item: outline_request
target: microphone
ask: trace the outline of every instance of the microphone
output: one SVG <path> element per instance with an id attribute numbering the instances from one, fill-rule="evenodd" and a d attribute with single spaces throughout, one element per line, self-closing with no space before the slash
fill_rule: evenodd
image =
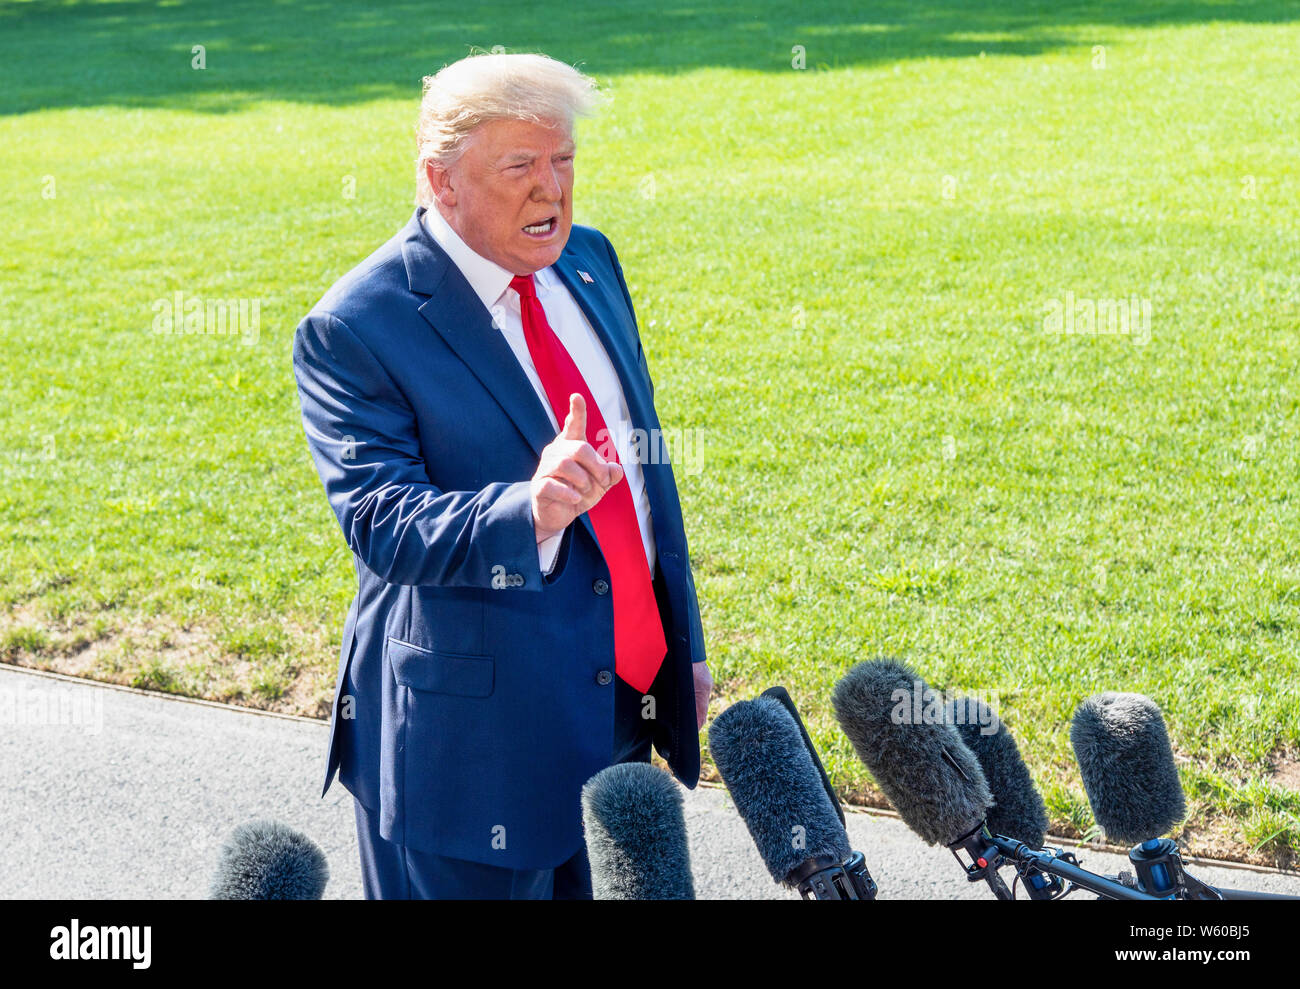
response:
<path id="1" fill-rule="evenodd" d="M 1000 867 L 1011 862 L 1036 900 L 1059 899 L 1076 887 L 1091 890 L 1108 899 L 1152 899 L 1154 895 L 1082 869 L 1072 854 L 1035 849 L 1023 841 L 991 832 L 985 822 L 995 802 L 982 766 L 949 719 L 954 714 L 939 703 L 940 696 L 902 662 L 888 658 L 857 664 L 836 686 L 832 699 L 837 718 L 857 753 L 907 825 L 930 844 L 945 844 L 963 868 L 969 881 L 984 881 L 1000 901 L 1016 898 L 997 873 Z M 1009 750 L 1000 746 L 990 765 L 1004 770 Z M 967 854 L 971 864 L 964 863 L 959 852 Z"/>
<path id="2" fill-rule="evenodd" d="M 795 720 L 778 698 L 762 695 L 755 700 L 737 702 L 715 718 L 709 729 L 709 751 L 774 881 L 798 890 L 805 899 L 875 899 L 876 887 L 867 870 L 863 856 L 851 849 L 847 834 Z"/>
<path id="3" fill-rule="evenodd" d="M 1160 837 L 1186 816 L 1185 801 L 1163 717 L 1156 703 L 1140 694 L 1108 692 L 1089 697 L 1081 703 L 1072 720 L 1070 736 L 1093 814 L 1109 840 L 1130 844 L 1131 884 L 1147 898 L 1202 900 L 1278 899 L 1277 894 L 1213 887 L 1186 872 L 1176 841 Z"/>
<path id="4" fill-rule="evenodd" d="M 778 685 L 769 688 L 763 692 L 761 696 L 775 699 L 785 708 L 798 728 L 801 738 L 818 773 L 820 779 L 842 825 L 846 824 L 844 813 L 838 797 L 822 764 L 800 715 L 790 695 L 783 686 Z"/>
<path id="5" fill-rule="evenodd" d="M 329 876 L 325 855 L 317 845 L 304 835 L 280 823 L 268 820 L 260 820 L 240 825 L 231 833 L 221 848 L 220 859 L 210 887 L 209 900 L 317 900 L 322 898 Z"/>
<path id="6" fill-rule="evenodd" d="M 1046 808 L 1012 735 L 990 706 L 983 702 L 968 697 L 951 700 L 945 707 L 946 718 L 979 762 L 995 802 L 987 815 L 985 823 L 990 831 L 996 834 L 1016 838 L 1033 847 L 1042 847 L 1046 837 L 1048 822 Z"/>
<path id="7" fill-rule="evenodd" d="M 583 787 L 581 797 L 586 847 L 591 870 L 593 898 L 599 900 L 694 900 L 694 891 L 681 793 L 676 783 L 664 772 L 648 763 L 633 762 L 612 765 L 594 775 Z"/>
<path id="8" fill-rule="evenodd" d="M 938 695 L 907 666 L 898 660 L 880 659 L 856 664 L 836 686 L 832 698 L 835 715 L 857 754 L 906 824 L 929 844 L 953 845 L 980 828 L 994 800 L 979 762 L 937 706 Z"/>
<path id="9" fill-rule="evenodd" d="M 1167 732 L 1160 710 L 1151 700 L 1139 694 L 1107 692 L 1089 697 L 1080 704 L 1073 717 L 1070 736 L 1087 795 L 1096 820 L 1110 840 L 1125 844 L 1137 844 L 1157 839 L 1185 817 L 1185 801 Z"/>

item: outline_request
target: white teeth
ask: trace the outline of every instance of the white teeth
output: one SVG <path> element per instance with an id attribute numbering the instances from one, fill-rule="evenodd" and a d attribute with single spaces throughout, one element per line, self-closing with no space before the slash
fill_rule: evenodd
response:
<path id="1" fill-rule="evenodd" d="M 547 232 L 551 226 L 551 221 L 549 220 L 543 223 L 531 226 L 527 226 L 523 228 L 525 232 L 532 234 L 539 234 Z"/>

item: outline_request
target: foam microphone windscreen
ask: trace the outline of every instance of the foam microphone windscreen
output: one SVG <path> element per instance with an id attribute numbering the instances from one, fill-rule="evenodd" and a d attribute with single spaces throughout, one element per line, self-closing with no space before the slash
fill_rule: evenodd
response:
<path id="1" fill-rule="evenodd" d="M 773 879 L 788 886 L 790 874 L 810 859 L 824 858 L 842 865 L 851 854 L 850 842 L 793 718 L 777 699 L 763 697 L 736 703 L 716 717 L 709 728 L 709 747 L 713 760 Z"/>
<path id="2" fill-rule="evenodd" d="M 239 825 L 229 836 L 221 849 L 219 863 L 211 884 L 209 898 L 216 900 L 321 900 L 329 875 L 325 855 L 317 845 L 304 835 L 278 822 L 262 820 Z"/>
<path id="3" fill-rule="evenodd" d="M 693 900 L 694 892 L 682 798 L 678 785 L 668 774 L 648 763 L 634 762 L 610 766 L 593 776 L 583 787 L 581 799 L 586 843 L 595 900 Z"/>
<path id="4" fill-rule="evenodd" d="M 989 830 L 995 834 L 1021 841 L 1035 848 L 1040 848 L 1045 840 L 1048 823 L 1046 808 L 1013 737 L 992 708 L 982 701 L 970 698 L 959 698 L 949 701 L 945 708 L 946 718 L 979 761 L 995 803 L 985 818 Z"/>
<path id="5" fill-rule="evenodd" d="M 770 698 L 779 702 L 791 716 L 798 730 L 826 792 L 842 825 L 846 823 L 844 813 L 838 797 L 819 757 L 796 706 L 784 686 L 777 685 L 764 690 L 761 696 Z"/>
<path id="6" fill-rule="evenodd" d="M 942 706 L 933 701 L 938 697 L 908 666 L 896 660 L 884 659 L 857 663 L 836 686 L 832 699 L 837 719 L 856 752 L 905 823 L 929 844 L 950 845 L 974 829 L 984 818 L 994 802 L 978 760 L 943 716 Z"/>
<path id="7" fill-rule="evenodd" d="M 1072 720 L 1070 736 L 1086 792 L 1095 817 L 1109 840 L 1124 844 L 1137 844 L 1164 834 L 1185 817 L 1185 801 L 1166 728 L 1159 708 L 1148 698 L 1139 694 L 1108 692 L 1089 697 L 1081 703 Z"/>

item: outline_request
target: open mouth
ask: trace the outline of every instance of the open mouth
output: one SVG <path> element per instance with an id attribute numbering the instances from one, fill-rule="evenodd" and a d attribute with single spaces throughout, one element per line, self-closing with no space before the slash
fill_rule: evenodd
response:
<path id="1" fill-rule="evenodd" d="M 536 223 L 522 228 L 524 233 L 531 237 L 541 238 L 545 238 L 554 233 L 558 226 L 558 217 L 552 216 Z"/>

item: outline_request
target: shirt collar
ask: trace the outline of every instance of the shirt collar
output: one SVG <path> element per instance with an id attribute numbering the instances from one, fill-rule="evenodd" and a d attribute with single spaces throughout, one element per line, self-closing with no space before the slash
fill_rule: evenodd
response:
<path id="1" fill-rule="evenodd" d="M 460 270 L 485 307 L 490 310 L 496 305 L 507 290 L 514 274 L 470 248 L 434 207 L 424 209 L 424 222 L 430 234 Z M 535 272 L 534 277 L 539 296 L 555 287 L 553 268 L 549 267 Z"/>

